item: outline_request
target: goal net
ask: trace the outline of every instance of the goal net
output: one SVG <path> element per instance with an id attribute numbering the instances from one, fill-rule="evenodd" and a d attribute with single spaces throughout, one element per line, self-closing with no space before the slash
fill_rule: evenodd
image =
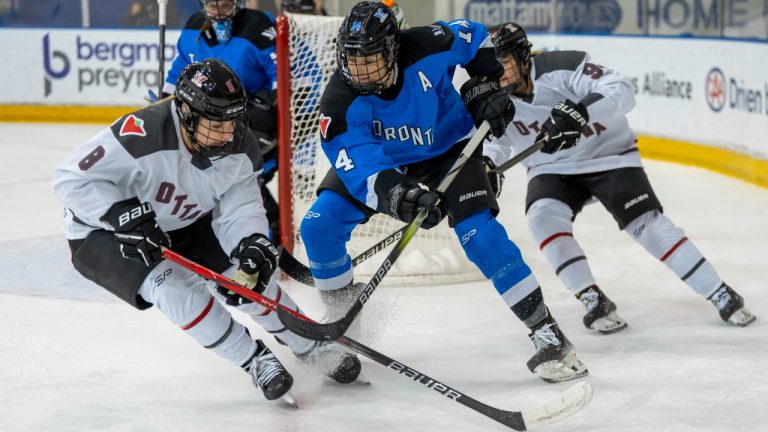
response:
<path id="1" fill-rule="evenodd" d="M 319 123 L 319 103 L 323 90 L 336 68 L 335 37 L 343 18 L 293 14 L 287 14 L 277 19 L 278 102 L 279 142 L 279 197 L 281 216 L 281 243 L 300 260 L 307 262 L 301 239 L 300 225 L 304 215 L 316 198 L 316 188 L 331 166 L 320 146 Z M 383 281 L 388 284 L 408 285 L 421 284 L 456 283 L 482 279 L 482 275 L 466 257 L 453 231 L 449 228 L 446 220 L 438 227 L 428 230 L 420 229 Z M 373 245 L 403 227 L 404 223 L 380 213 L 355 229 L 348 245 L 349 254 L 354 258 Z M 356 280 L 365 280 L 374 273 L 392 247 L 388 247 L 355 267 Z"/>

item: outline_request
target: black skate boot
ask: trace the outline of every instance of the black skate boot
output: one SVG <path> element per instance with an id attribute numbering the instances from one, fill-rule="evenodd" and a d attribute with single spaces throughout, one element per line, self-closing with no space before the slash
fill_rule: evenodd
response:
<path id="1" fill-rule="evenodd" d="M 558 325 L 551 316 L 549 316 L 534 327 L 529 337 L 535 346 L 536 352 L 527 363 L 529 370 L 544 381 L 552 383 L 566 381 L 582 377 L 588 374 L 587 368 L 578 358 L 570 342 L 563 334 Z"/>
<path id="2" fill-rule="evenodd" d="M 345 351 L 337 344 L 333 342 L 323 342 L 317 341 L 308 352 L 301 354 L 296 354 L 297 358 L 308 365 L 318 369 L 335 381 L 341 384 L 348 384 L 357 380 L 361 372 L 361 364 L 357 356 L 350 354 Z"/>
<path id="3" fill-rule="evenodd" d="M 596 330 L 601 333 L 606 334 L 614 333 L 623 330 L 628 326 L 625 320 L 616 313 L 617 307 L 595 284 L 591 286 L 579 292 L 576 296 L 583 304 L 587 312 L 583 319 L 585 327 Z"/>
<path id="4" fill-rule="evenodd" d="M 756 317 L 744 307 L 744 303 L 743 298 L 724 282 L 718 289 L 709 299 L 716 307 L 719 311 L 720 317 L 725 321 L 741 327 L 745 327 L 755 321 Z"/>
<path id="5" fill-rule="evenodd" d="M 269 348 L 265 346 L 261 340 L 256 340 L 257 348 L 255 353 L 251 360 L 244 367 L 250 374 L 255 385 L 261 389 L 264 395 L 267 400 L 273 400 L 281 398 L 287 403 L 295 407 L 296 403 L 292 396 L 289 392 L 293 383 L 293 377 L 286 370 Z"/>

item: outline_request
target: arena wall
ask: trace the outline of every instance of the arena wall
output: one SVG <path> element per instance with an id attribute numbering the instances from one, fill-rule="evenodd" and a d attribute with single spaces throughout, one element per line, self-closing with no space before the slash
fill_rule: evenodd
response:
<path id="1" fill-rule="evenodd" d="M 588 51 L 595 63 L 617 68 L 634 86 L 637 105 L 628 118 L 640 137 L 639 143 L 643 156 L 704 167 L 763 186 L 768 187 L 768 71 L 768 43 L 714 38 L 531 34 L 535 50 L 567 49 Z M 22 29 L 0 28 L 0 55 L 13 60 L 13 67 L 4 67 L 4 86 L 0 94 L 0 122 L 48 122 L 109 123 L 122 114 L 142 106 L 148 89 L 157 89 L 157 32 L 152 30 Z M 165 53 L 167 70 L 174 55 L 178 31 L 168 31 Z"/>

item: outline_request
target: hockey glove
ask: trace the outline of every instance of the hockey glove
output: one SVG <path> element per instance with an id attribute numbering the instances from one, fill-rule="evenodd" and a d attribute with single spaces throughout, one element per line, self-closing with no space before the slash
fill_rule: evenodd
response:
<path id="1" fill-rule="evenodd" d="M 421 228 L 428 229 L 435 227 L 440 223 L 446 214 L 446 212 L 439 203 L 439 196 L 434 192 L 424 189 L 417 185 L 398 184 L 388 193 L 389 207 L 389 214 L 394 217 L 404 222 L 409 223 L 413 221 L 419 211 L 423 208 L 428 208 L 428 214 L 426 218 L 422 223 Z"/>
<path id="2" fill-rule="evenodd" d="M 536 142 L 546 136 L 546 141 L 541 151 L 545 153 L 551 154 L 561 150 L 570 148 L 576 145 L 589 120 L 589 116 L 586 107 L 579 103 L 575 103 L 567 99 L 566 100 L 558 102 L 552 110 L 550 116 L 543 124 L 539 133 L 536 138 Z"/>
<path id="3" fill-rule="evenodd" d="M 248 126 L 256 136 L 262 155 L 264 155 L 276 147 L 277 141 L 277 128 L 276 96 L 274 91 L 267 91 L 265 90 L 249 94 L 246 109 L 246 115 L 248 122 Z"/>
<path id="4" fill-rule="evenodd" d="M 231 253 L 231 259 L 237 260 L 239 267 L 234 278 L 236 282 L 250 289 L 260 293 L 264 291 L 274 271 L 277 267 L 278 251 L 263 234 L 254 234 L 241 240 L 239 244 Z M 236 306 L 241 304 L 250 303 L 251 301 L 218 285 L 217 290 L 226 297 L 227 304 Z"/>
<path id="5" fill-rule="evenodd" d="M 161 246 L 170 246 L 170 238 L 160 228 L 156 220 L 156 215 L 149 203 L 141 203 L 138 198 L 134 197 L 114 204 L 101 219 L 112 226 L 115 230 L 114 235 L 123 257 L 136 260 L 150 267 L 162 259 Z"/>
<path id="6" fill-rule="evenodd" d="M 496 137 L 501 137 L 505 132 L 507 125 L 513 120 L 515 113 L 515 109 L 511 99 L 506 92 L 501 91 L 498 80 L 487 76 L 478 76 L 470 79 L 462 85 L 460 92 L 464 103 L 468 112 L 472 115 L 475 125 L 478 126 L 486 119 L 490 124 L 492 133 Z"/>
<path id="7" fill-rule="evenodd" d="M 499 198 L 505 178 L 503 173 L 498 172 L 494 171 L 496 168 L 496 166 L 489 156 L 484 156 L 483 159 L 485 164 L 486 170 L 491 187 L 494 194 L 496 198 Z"/>

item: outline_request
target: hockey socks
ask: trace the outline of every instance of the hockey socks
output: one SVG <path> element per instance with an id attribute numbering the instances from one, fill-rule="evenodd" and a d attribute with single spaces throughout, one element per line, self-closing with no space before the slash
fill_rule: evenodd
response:
<path id="1" fill-rule="evenodd" d="M 532 204 L 528 210 L 526 216 L 530 232 L 553 270 L 569 292 L 575 295 L 581 290 L 596 283 L 595 279 L 590 270 L 585 253 L 573 236 L 573 212 L 567 205 L 560 201 L 552 199 L 539 199 Z"/>
<path id="2" fill-rule="evenodd" d="M 247 333 L 245 327 L 234 320 L 231 315 L 211 294 L 208 288 L 210 283 L 201 279 L 193 273 L 181 270 L 173 264 L 164 260 L 155 267 L 140 288 L 139 293 L 147 302 L 154 304 L 167 319 L 179 327 L 201 345 L 234 364 L 240 366 L 255 353 L 255 343 Z M 155 275 L 166 275 L 160 279 Z"/>
<path id="3" fill-rule="evenodd" d="M 470 260 L 480 269 L 484 276 L 492 281 L 497 291 L 502 297 L 507 305 L 512 307 L 540 286 L 523 259 L 519 249 L 508 237 L 504 228 L 492 215 L 490 211 L 486 209 L 476 213 L 456 224 L 454 228 L 465 252 Z"/>

